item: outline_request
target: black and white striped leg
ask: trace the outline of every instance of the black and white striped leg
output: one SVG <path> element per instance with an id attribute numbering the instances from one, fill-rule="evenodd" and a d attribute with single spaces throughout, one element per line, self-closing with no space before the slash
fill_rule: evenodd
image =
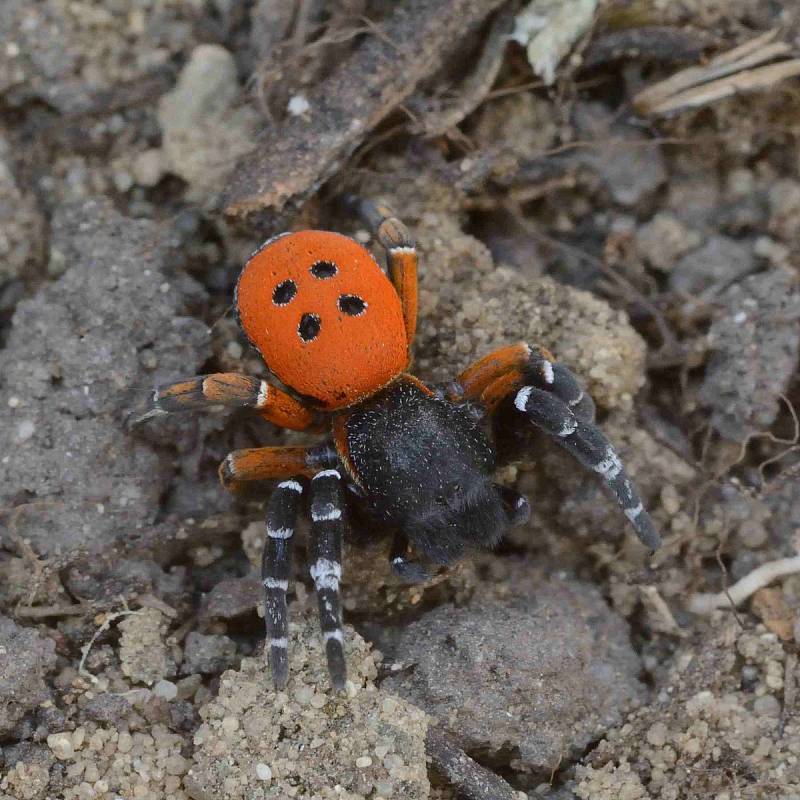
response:
<path id="1" fill-rule="evenodd" d="M 520 412 L 525 413 L 536 426 L 554 439 L 583 465 L 598 473 L 610 488 L 641 541 L 653 551 L 660 546 L 660 538 L 648 513 L 644 510 L 642 501 L 631 479 L 626 472 L 617 454 L 600 429 L 592 423 L 579 418 L 565 402 L 548 392 L 532 386 L 525 386 L 518 391 L 513 403 Z"/>
<path id="2" fill-rule="evenodd" d="M 583 388 L 574 374 L 566 367 L 561 364 L 552 362 L 536 348 L 531 348 L 530 366 L 532 381 L 538 388 L 543 389 L 553 394 L 565 403 L 572 411 L 577 418 L 590 422 L 595 419 L 595 404 L 591 397 Z"/>
<path id="3" fill-rule="evenodd" d="M 282 690 L 288 679 L 288 629 L 287 592 L 292 570 L 292 551 L 294 530 L 299 510 L 299 505 L 303 490 L 301 481 L 297 478 L 280 482 L 273 492 L 268 505 L 266 538 L 262 558 L 262 580 L 265 591 L 265 620 L 267 637 L 265 647 L 268 653 L 275 687 Z"/>
<path id="4" fill-rule="evenodd" d="M 398 532 L 393 537 L 390 555 L 390 566 L 393 574 L 406 584 L 414 584 L 426 581 L 430 578 L 430 574 L 420 563 L 409 558 L 408 552 L 409 540 L 405 534 Z"/>
<path id="5" fill-rule="evenodd" d="M 343 488 L 341 475 L 337 469 L 328 469 L 318 473 L 311 481 L 311 514 L 310 573 L 315 585 L 318 602 L 320 622 L 332 685 L 335 690 L 343 690 L 346 680 L 346 667 L 344 655 L 340 591 L 342 552 L 342 539 L 345 523 Z"/>

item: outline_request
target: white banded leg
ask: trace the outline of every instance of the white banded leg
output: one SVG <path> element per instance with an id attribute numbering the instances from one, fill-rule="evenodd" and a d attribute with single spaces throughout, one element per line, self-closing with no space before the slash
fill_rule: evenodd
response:
<path id="1" fill-rule="evenodd" d="M 310 573 L 315 585 L 318 602 L 320 623 L 332 685 L 335 690 L 344 689 L 346 679 L 346 667 L 344 655 L 340 592 L 342 552 L 342 537 L 345 525 L 342 480 L 338 470 L 329 469 L 318 473 L 311 481 L 311 512 Z"/>
<path id="2" fill-rule="evenodd" d="M 613 448 L 599 428 L 591 422 L 579 418 L 567 404 L 554 395 L 533 386 L 525 386 L 518 391 L 514 400 L 515 408 L 527 415 L 532 422 L 574 456 L 580 463 L 598 473 L 610 488 L 641 541 L 653 551 L 660 546 L 660 538 L 648 513 L 644 510 L 642 501 L 637 490 Z"/>
<path id="3" fill-rule="evenodd" d="M 265 594 L 266 649 L 268 653 L 275 687 L 279 689 L 285 687 L 288 679 L 288 629 L 287 592 L 292 570 L 292 551 L 294 531 L 303 489 L 301 482 L 297 478 L 280 482 L 272 494 L 268 505 L 266 533 L 262 561 L 262 578 Z"/>
<path id="4" fill-rule="evenodd" d="M 595 404 L 591 397 L 582 387 L 573 373 L 566 367 L 561 364 L 552 362 L 548 359 L 536 348 L 532 346 L 530 360 L 530 376 L 537 388 L 545 390 L 553 394 L 567 405 L 577 418 L 592 422 L 595 417 Z"/>

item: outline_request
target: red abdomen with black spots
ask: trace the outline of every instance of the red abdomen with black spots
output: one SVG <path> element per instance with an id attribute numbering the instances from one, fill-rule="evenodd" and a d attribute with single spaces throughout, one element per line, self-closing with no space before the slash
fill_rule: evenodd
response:
<path id="1" fill-rule="evenodd" d="M 267 242 L 246 264 L 238 281 L 236 301 L 240 322 L 247 337 L 258 350 L 271 370 L 286 386 L 320 409 L 332 410 L 352 405 L 385 385 L 405 369 L 410 359 L 401 304 L 394 287 L 369 252 L 355 241 L 337 233 L 321 231 L 302 231 L 283 235 Z"/>

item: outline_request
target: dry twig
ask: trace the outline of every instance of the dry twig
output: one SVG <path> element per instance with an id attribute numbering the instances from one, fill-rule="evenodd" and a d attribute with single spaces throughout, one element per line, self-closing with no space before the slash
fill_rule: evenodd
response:
<path id="1" fill-rule="evenodd" d="M 430 727 L 426 741 L 426 753 L 434 768 L 438 772 L 467 800 L 517 800 L 520 796 L 525 797 L 524 793 L 517 792 L 505 780 L 473 760 L 454 743 L 440 727 Z"/>
<path id="2" fill-rule="evenodd" d="M 739 93 L 765 89 L 785 79 L 800 75 L 800 59 L 795 58 L 761 67 L 774 59 L 791 55 L 791 46 L 784 42 L 773 42 L 779 31 L 773 30 L 714 58 L 705 66 L 689 68 L 640 92 L 633 100 L 634 107 L 641 115 L 661 115 L 691 108 L 697 108 Z"/>
<path id="3" fill-rule="evenodd" d="M 431 138 L 446 134 L 483 103 L 489 95 L 502 64 L 508 39 L 513 23 L 513 10 L 509 8 L 499 11 L 493 22 L 482 51 L 474 70 L 461 86 L 458 97 L 448 107 L 422 115 L 419 123 L 412 126 L 411 131 Z"/>
<path id="4" fill-rule="evenodd" d="M 697 593 L 689 598 L 688 607 L 691 612 L 698 614 L 709 614 L 714 610 L 727 607 L 731 604 L 738 606 L 756 592 L 778 578 L 800 572 L 800 555 L 765 563 L 748 574 L 731 586 L 725 592 L 713 593 Z"/>
<path id="5" fill-rule="evenodd" d="M 238 166 L 223 193 L 222 200 L 230 217 L 241 219 L 259 212 L 278 212 L 289 203 L 299 204 L 338 168 L 377 124 L 410 95 L 421 80 L 433 73 L 458 46 L 504 0 L 404 0 L 383 26 L 383 36 L 369 35 L 331 76 L 308 93 L 309 114 L 288 118 L 277 129 L 271 128 L 263 133 L 256 147 Z"/>

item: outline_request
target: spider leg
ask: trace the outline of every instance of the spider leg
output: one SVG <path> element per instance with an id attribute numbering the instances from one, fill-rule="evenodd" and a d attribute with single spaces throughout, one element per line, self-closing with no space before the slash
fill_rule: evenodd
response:
<path id="1" fill-rule="evenodd" d="M 342 553 L 342 537 L 345 524 L 344 500 L 341 473 L 335 469 L 329 469 L 316 473 L 311 484 L 311 502 L 310 573 L 315 585 L 318 602 L 320 623 L 332 686 L 337 691 L 344 688 L 346 679 L 346 666 L 344 657 L 340 589 Z"/>
<path id="2" fill-rule="evenodd" d="M 285 392 L 258 378 L 236 373 L 218 373 L 191 378 L 158 387 L 150 398 L 145 409 L 131 418 L 130 425 L 136 425 L 154 417 L 173 412 L 207 408 L 217 405 L 254 409 L 269 421 L 281 427 L 297 430 L 305 430 L 314 426 L 316 419 L 314 413 Z"/>
<path id="3" fill-rule="evenodd" d="M 405 225 L 395 217 L 389 208 L 353 195 L 349 195 L 344 198 L 345 205 L 354 212 L 371 228 L 376 231 L 378 240 L 386 251 L 390 278 L 401 301 L 408 343 L 412 342 L 416 331 L 418 299 L 417 274 L 418 270 L 418 256 L 413 238 Z"/>
<path id="4" fill-rule="evenodd" d="M 293 475 L 302 475 L 311 477 L 320 470 L 338 463 L 338 457 L 328 444 L 314 447 L 296 446 L 285 446 L 250 448 L 231 452 L 220 465 L 219 470 L 220 481 L 225 488 L 233 492 L 241 491 L 249 482 L 283 478 Z"/>
<path id="5" fill-rule="evenodd" d="M 626 472 L 617 454 L 600 429 L 590 421 L 579 418 L 568 403 L 548 392 L 527 384 L 518 390 L 514 399 L 515 408 L 526 415 L 533 423 L 570 453 L 583 465 L 599 474 L 610 488 L 641 541 L 653 551 L 660 546 L 660 538 L 631 479 Z"/>
<path id="6" fill-rule="evenodd" d="M 408 557 L 409 539 L 403 532 L 396 532 L 393 538 L 390 554 L 390 565 L 392 573 L 403 582 L 409 584 L 422 583 L 431 577 L 429 572 L 419 563 Z"/>
<path id="7" fill-rule="evenodd" d="M 266 533 L 262 559 L 262 581 L 265 593 L 265 614 L 266 636 L 265 648 L 268 653 L 275 687 L 279 689 L 285 688 L 288 678 L 288 617 L 286 596 L 292 572 L 292 552 L 294 531 L 304 486 L 297 477 L 280 483 L 271 495 L 267 510 Z"/>
<path id="8" fill-rule="evenodd" d="M 595 407 L 591 398 L 568 368 L 555 362 L 554 357 L 544 348 L 531 346 L 525 343 L 518 343 L 492 352 L 477 361 L 461 373 L 450 389 L 450 399 L 456 401 L 463 399 L 480 402 L 490 413 L 509 394 L 527 383 L 552 393 L 567 404 L 579 418 L 590 421 L 594 419 Z"/>

